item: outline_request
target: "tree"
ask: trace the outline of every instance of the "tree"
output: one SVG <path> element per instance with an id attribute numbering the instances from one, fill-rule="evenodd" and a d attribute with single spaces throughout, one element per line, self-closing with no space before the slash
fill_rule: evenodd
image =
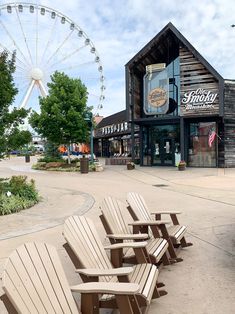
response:
<path id="1" fill-rule="evenodd" d="M 68 150 L 68 159 L 70 164 L 70 147 L 71 143 L 81 143 L 87 140 L 89 128 L 85 119 L 85 115 L 92 109 L 87 107 L 87 100 L 88 94 L 86 86 L 82 83 L 80 79 L 73 79 L 62 73 L 56 71 L 51 77 L 51 83 L 48 83 L 48 96 L 44 98 L 40 97 L 40 114 L 34 111 L 31 116 L 29 121 L 31 125 L 35 130 L 35 131 L 50 142 L 58 145 L 66 145 Z"/>
<path id="2" fill-rule="evenodd" d="M 13 80 L 13 74 L 15 70 L 15 52 L 10 59 L 8 52 L 4 51 L 0 53 L 0 156 L 6 155 L 13 148 L 12 143 L 14 143 L 14 149 L 18 148 L 20 147 L 16 145 L 18 141 L 21 146 L 30 142 L 29 131 L 19 131 L 19 125 L 24 123 L 24 119 L 28 116 L 29 110 L 25 110 L 24 108 L 18 109 L 12 106 L 16 95 L 18 91 L 15 87 Z M 21 140 L 14 139 L 14 136 L 21 137 Z"/>

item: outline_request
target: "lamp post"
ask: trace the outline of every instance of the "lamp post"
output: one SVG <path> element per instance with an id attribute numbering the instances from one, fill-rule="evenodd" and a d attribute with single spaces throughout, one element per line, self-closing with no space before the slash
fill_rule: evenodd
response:
<path id="1" fill-rule="evenodd" d="M 88 123 L 89 128 L 90 126 L 90 145 L 91 161 L 93 164 L 94 160 L 94 154 L 93 137 L 93 117 L 92 112 L 87 112 L 85 116 L 85 121 L 89 122 Z"/>

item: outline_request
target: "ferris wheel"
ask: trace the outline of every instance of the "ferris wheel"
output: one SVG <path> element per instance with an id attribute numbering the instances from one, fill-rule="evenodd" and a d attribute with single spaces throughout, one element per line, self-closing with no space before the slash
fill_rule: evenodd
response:
<path id="1" fill-rule="evenodd" d="M 15 84 L 18 89 L 18 94 L 15 100 L 17 106 L 21 108 L 26 107 L 32 108 L 37 111 L 39 107 L 38 102 L 39 96 L 45 97 L 48 93 L 47 88 L 47 83 L 50 82 L 50 76 L 56 71 L 63 72 L 73 78 L 79 78 L 86 86 L 88 90 L 88 105 L 93 107 L 96 114 L 103 106 L 105 86 L 104 83 L 103 67 L 98 53 L 93 43 L 86 33 L 73 21 L 62 13 L 48 7 L 37 4 L 21 2 L 0 5 L 0 51 L 6 50 L 10 53 L 16 50 L 16 70 L 14 74 L 14 80 Z"/>

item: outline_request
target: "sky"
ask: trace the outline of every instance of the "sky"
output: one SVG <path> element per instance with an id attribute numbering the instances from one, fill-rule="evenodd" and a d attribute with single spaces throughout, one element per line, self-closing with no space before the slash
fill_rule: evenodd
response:
<path id="1" fill-rule="evenodd" d="M 105 80 L 102 84 L 106 88 L 104 92 L 105 98 L 103 102 L 103 109 L 98 111 L 100 115 L 106 116 L 125 109 L 125 64 L 170 22 L 177 28 L 196 49 L 225 79 L 235 79 L 235 29 L 230 26 L 235 23 L 235 0 L 229 0 L 116 0 L 69 0 L 63 1 L 45 0 L 34 2 L 52 8 L 68 17 L 85 32 L 92 42 L 98 52 L 103 68 L 103 73 Z M 87 72 L 94 71 L 94 78 L 99 75 L 97 68 L 92 69 L 87 65 Z M 49 31 L 49 27 L 44 27 L 41 33 L 43 39 Z M 84 53 L 80 55 L 86 64 Z M 4 43 L 4 39 L 1 35 L 0 43 Z M 0 4 L 11 2 L 3 0 Z M 29 31 L 33 32 L 33 29 L 29 27 Z M 59 30 L 56 35 L 60 36 Z M 33 2 L 25 0 L 23 2 Z"/>

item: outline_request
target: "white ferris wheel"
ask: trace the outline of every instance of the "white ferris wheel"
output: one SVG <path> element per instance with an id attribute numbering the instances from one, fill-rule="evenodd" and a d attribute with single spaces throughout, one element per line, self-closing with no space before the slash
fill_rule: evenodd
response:
<path id="1" fill-rule="evenodd" d="M 37 4 L 21 2 L 16 2 L 0 5 L 0 51 L 6 50 L 10 53 L 16 50 L 16 70 L 14 74 L 14 80 L 15 84 L 18 89 L 18 94 L 15 101 L 18 108 L 25 107 L 32 108 L 38 112 L 38 96 L 46 97 L 47 93 L 47 83 L 50 82 L 50 77 L 56 70 L 65 73 L 71 77 L 78 78 L 85 84 L 88 90 L 88 106 L 94 107 L 94 113 L 98 113 L 103 108 L 104 94 L 105 89 L 104 82 L 103 67 L 97 51 L 93 43 L 86 33 L 73 21 L 62 13 L 48 7 Z"/>

